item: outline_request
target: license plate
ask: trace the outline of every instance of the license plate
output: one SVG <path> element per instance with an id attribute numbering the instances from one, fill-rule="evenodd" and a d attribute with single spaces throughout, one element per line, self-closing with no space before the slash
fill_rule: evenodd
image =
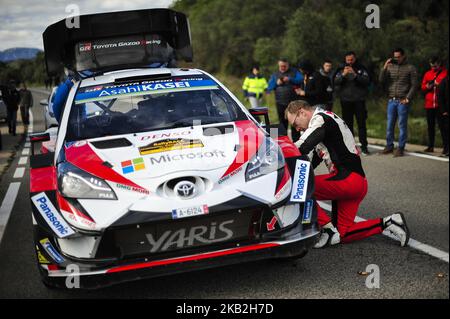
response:
<path id="1" fill-rule="evenodd" d="M 172 212 L 172 218 L 175 219 L 190 217 L 200 215 L 208 214 L 209 210 L 207 205 L 200 205 L 202 206 L 197 206 L 185 208 L 175 209 Z"/>

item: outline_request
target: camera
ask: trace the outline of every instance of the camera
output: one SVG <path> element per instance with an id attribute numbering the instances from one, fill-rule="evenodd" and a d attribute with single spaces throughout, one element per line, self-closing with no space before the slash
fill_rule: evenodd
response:
<path id="1" fill-rule="evenodd" d="M 394 58 L 391 58 L 391 64 L 397 65 L 398 63 L 398 59 Z"/>

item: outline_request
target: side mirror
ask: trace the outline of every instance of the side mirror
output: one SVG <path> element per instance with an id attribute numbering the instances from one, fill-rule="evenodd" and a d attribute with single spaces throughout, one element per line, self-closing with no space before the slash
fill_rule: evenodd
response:
<path id="1" fill-rule="evenodd" d="M 48 104 L 48 100 L 44 99 L 40 101 L 40 105 L 43 106 L 47 106 Z"/>
<path id="2" fill-rule="evenodd" d="M 260 116 L 264 116 L 264 120 L 266 129 L 268 129 L 270 126 L 269 113 L 269 108 L 267 107 L 257 107 L 249 109 L 250 114 L 255 117 L 259 118 Z"/>
<path id="3" fill-rule="evenodd" d="M 31 151 L 33 157 L 34 155 L 34 144 L 36 143 L 49 141 L 50 139 L 50 134 L 47 132 L 40 132 L 42 133 L 38 133 L 30 134 L 29 136 L 31 144 Z"/>

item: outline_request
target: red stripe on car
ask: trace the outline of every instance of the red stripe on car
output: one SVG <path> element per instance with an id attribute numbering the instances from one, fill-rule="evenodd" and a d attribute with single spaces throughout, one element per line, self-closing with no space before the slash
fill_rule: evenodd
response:
<path id="1" fill-rule="evenodd" d="M 38 192 L 54 190 L 57 188 L 56 175 L 56 169 L 53 165 L 48 167 L 36 168 L 30 170 L 30 193 Z"/>
<path id="2" fill-rule="evenodd" d="M 124 266 L 113 268 L 106 271 L 106 273 L 114 273 L 126 271 L 160 266 L 191 261 L 201 260 L 235 254 L 242 253 L 275 247 L 280 246 L 280 244 L 272 243 L 268 243 L 266 244 L 260 244 L 254 245 L 222 251 L 208 253 L 195 255 L 184 257 L 155 261 Z"/>
<path id="3" fill-rule="evenodd" d="M 279 193 L 280 191 L 286 184 L 290 179 L 291 176 L 290 175 L 289 170 L 287 165 L 285 165 L 284 170 L 284 174 L 279 185 L 278 185 L 277 189 L 275 193 L 275 195 Z"/>
<path id="4" fill-rule="evenodd" d="M 240 147 L 236 156 L 232 164 L 228 168 L 221 178 L 229 174 L 234 171 L 240 167 L 249 160 L 255 155 L 258 149 L 264 138 L 264 134 L 260 130 L 253 122 L 249 120 L 239 121 L 235 122 L 236 127 L 239 135 L 239 143 Z"/>
<path id="5" fill-rule="evenodd" d="M 281 148 L 284 156 L 287 158 L 300 156 L 301 154 L 299 150 L 295 145 L 289 138 L 288 136 L 279 136 L 276 140 L 276 141 Z"/>
<path id="6" fill-rule="evenodd" d="M 147 191 L 146 189 L 134 183 L 121 175 L 112 169 L 104 165 L 104 162 L 92 149 L 87 142 L 86 144 L 79 146 L 66 148 L 66 159 L 71 163 L 81 169 L 86 171 L 93 175 L 106 180 L 137 188 L 140 190 Z"/>

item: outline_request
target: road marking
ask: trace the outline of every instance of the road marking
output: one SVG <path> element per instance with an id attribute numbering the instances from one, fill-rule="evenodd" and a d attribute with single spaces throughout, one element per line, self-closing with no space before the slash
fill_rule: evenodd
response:
<path id="1" fill-rule="evenodd" d="M 25 171 L 25 167 L 17 167 L 13 176 L 13 178 L 22 178 L 24 175 Z"/>
<path id="2" fill-rule="evenodd" d="M 418 250 L 448 263 L 449 263 L 449 253 L 438 249 L 429 245 L 420 242 L 410 237 L 408 244 L 408 246 L 414 249 Z M 318 204 L 324 209 L 331 212 L 332 208 L 331 205 L 321 201 L 318 201 Z M 382 234 L 394 240 L 399 241 L 398 238 L 393 235 L 388 231 L 385 230 Z M 367 221 L 367 220 L 356 215 L 355 222 Z"/>
<path id="3" fill-rule="evenodd" d="M 30 142 L 26 142 L 24 145 L 25 148 L 29 148 L 31 145 L 31 143 Z"/>
<path id="4" fill-rule="evenodd" d="M 14 182 L 10 184 L 0 208 L 0 243 L 3 236 L 4 230 L 8 221 L 18 193 L 21 183 L 19 182 Z"/>
<path id="5" fill-rule="evenodd" d="M 27 163 L 28 157 L 24 156 L 22 158 L 21 156 L 18 162 L 18 165 L 26 165 Z"/>
<path id="6" fill-rule="evenodd" d="M 405 152 L 406 155 L 409 155 L 417 157 L 435 160 L 445 162 L 449 162 L 449 158 L 444 157 L 440 157 L 423 154 L 419 153 L 411 152 Z M 385 148 L 380 146 L 370 144 L 368 145 L 371 149 L 372 148 L 379 150 L 383 150 Z"/>
<path id="7" fill-rule="evenodd" d="M 22 152 L 22 155 L 29 155 L 30 153 L 30 149 L 28 148 L 24 148 Z"/>

